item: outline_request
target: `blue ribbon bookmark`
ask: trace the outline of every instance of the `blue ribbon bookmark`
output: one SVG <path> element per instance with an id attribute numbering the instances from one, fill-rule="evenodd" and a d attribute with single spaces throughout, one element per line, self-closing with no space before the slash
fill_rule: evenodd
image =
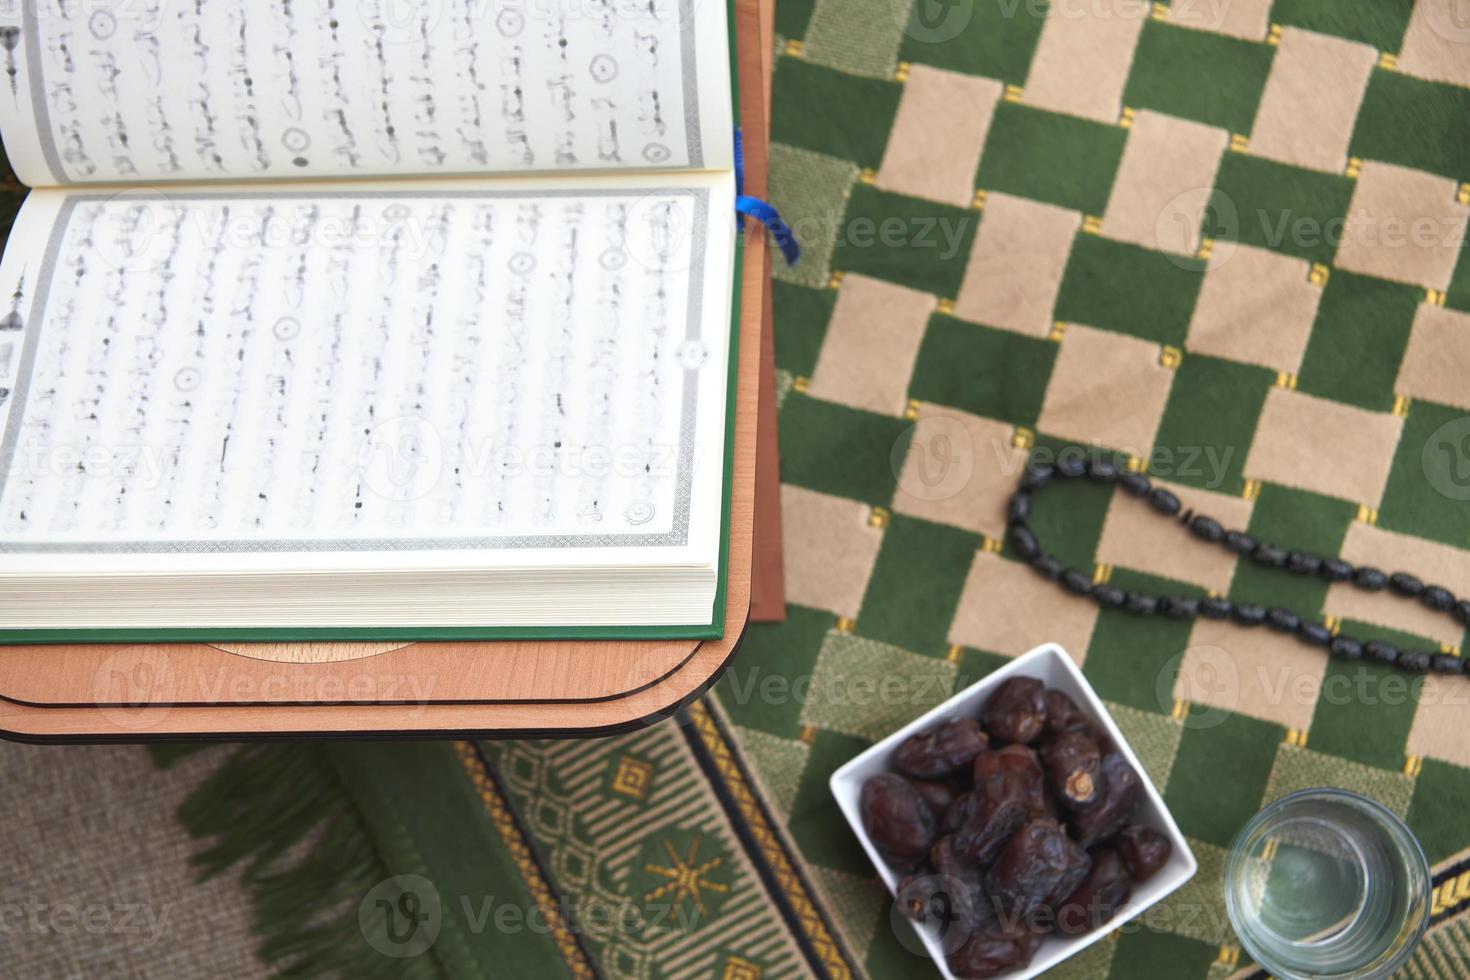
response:
<path id="1" fill-rule="evenodd" d="M 784 257 L 788 265 L 793 266 L 800 260 L 800 247 L 791 228 L 784 222 L 776 208 L 767 202 L 744 194 L 744 157 L 741 131 L 737 126 L 734 131 L 734 147 L 736 190 L 735 208 L 738 213 L 751 217 L 765 226 Z"/>

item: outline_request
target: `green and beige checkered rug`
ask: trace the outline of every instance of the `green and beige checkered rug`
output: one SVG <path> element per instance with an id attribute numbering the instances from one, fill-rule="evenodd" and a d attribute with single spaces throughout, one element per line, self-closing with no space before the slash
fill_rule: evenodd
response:
<path id="1" fill-rule="evenodd" d="M 181 812 L 214 868 L 244 868 L 265 958 L 276 968 L 369 975 L 689 977 L 926 976 L 928 971 L 827 793 L 828 774 L 869 743 L 1009 658 L 1049 639 L 1064 644 L 1114 711 L 1201 860 L 1198 878 L 1161 908 L 1058 970 L 1061 976 L 1219 978 L 1250 969 L 1226 922 L 1218 877 L 1231 836 L 1269 798 L 1322 783 L 1368 792 L 1408 819 L 1441 874 L 1434 929 L 1407 976 L 1468 976 L 1470 865 L 1454 863 L 1470 844 L 1470 683 L 1407 678 L 1367 666 L 1347 667 L 1266 632 L 1132 618 L 1063 596 L 1001 548 L 1002 508 L 1025 454 L 1080 443 L 1123 453 L 1202 511 L 1274 543 L 1415 572 L 1470 595 L 1470 263 L 1463 248 L 1470 198 L 1470 7 L 1431 0 L 779 0 L 771 194 L 805 244 L 803 264 L 776 272 L 775 297 L 789 620 L 754 628 L 716 691 L 676 721 L 617 739 L 589 742 L 248 748 L 217 768 Z M 1093 486 L 1048 490 L 1037 527 L 1060 557 L 1114 583 L 1283 604 L 1361 635 L 1459 651 L 1466 639 L 1447 616 L 1242 563 Z M 420 947 L 406 925 L 432 913 L 433 937 Z"/>

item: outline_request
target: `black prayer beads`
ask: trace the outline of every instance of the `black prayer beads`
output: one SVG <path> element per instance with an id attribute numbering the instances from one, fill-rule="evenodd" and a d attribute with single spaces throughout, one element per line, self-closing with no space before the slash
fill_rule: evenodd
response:
<path id="1" fill-rule="evenodd" d="M 1056 479 L 1072 480 L 1084 477 L 1099 484 L 1120 486 L 1126 494 L 1142 499 L 1158 514 L 1180 520 L 1193 536 L 1266 566 L 1331 582 L 1349 582 L 1367 592 L 1382 591 L 1452 616 L 1463 626 L 1470 626 L 1470 599 L 1460 599 L 1443 586 L 1428 584 L 1408 572 L 1387 573 L 1370 566 L 1355 566 L 1337 557 L 1325 557 L 1261 542 L 1242 531 L 1225 528 L 1219 521 L 1184 508 L 1178 497 L 1166 488 L 1154 486 L 1144 474 L 1121 470 L 1113 460 L 1070 451 L 1059 454 L 1055 465 L 1033 462 L 1023 471 L 1019 488 L 1009 501 L 1007 537 L 1016 553 L 1045 578 L 1103 606 L 1142 616 L 1158 615 L 1187 620 L 1198 616 L 1295 635 L 1303 644 L 1325 648 L 1330 657 L 1344 661 L 1368 661 L 1412 673 L 1467 674 L 1465 659 L 1436 651 L 1402 650 L 1383 640 L 1364 641 L 1335 633 L 1322 623 L 1307 621 L 1289 609 L 1232 601 L 1220 596 L 1195 597 L 1152 594 L 1094 582 L 1087 573 L 1066 566 L 1047 551 L 1030 525 L 1035 495 Z"/>

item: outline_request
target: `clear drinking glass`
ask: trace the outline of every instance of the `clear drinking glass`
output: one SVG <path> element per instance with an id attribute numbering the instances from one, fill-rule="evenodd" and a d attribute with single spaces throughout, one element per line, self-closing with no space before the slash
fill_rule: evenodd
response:
<path id="1" fill-rule="evenodd" d="M 1246 951 L 1266 970 L 1282 980 L 1385 977 L 1405 962 L 1426 928 L 1431 898 L 1429 866 L 1418 842 L 1397 815 L 1370 798 L 1335 788 L 1304 790 L 1279 798 L 1257 814 L 1235 838 L 1225 863 L 1224 881 L 1229 917 Z"/>

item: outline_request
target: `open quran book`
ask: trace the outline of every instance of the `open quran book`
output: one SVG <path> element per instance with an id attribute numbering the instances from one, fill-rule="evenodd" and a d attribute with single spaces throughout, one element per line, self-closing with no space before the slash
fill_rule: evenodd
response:
<path id="1" fill-rule="evenodd" d="M 31 188 L 0 263 L 0 640 L 719 635 L 722 629 L 734 268 L 738 254 L 727 11 L 715 0 L 314 0 L 97 3 L 30 0 L 0 5 L 0 135 L 15 172 Z"/>

